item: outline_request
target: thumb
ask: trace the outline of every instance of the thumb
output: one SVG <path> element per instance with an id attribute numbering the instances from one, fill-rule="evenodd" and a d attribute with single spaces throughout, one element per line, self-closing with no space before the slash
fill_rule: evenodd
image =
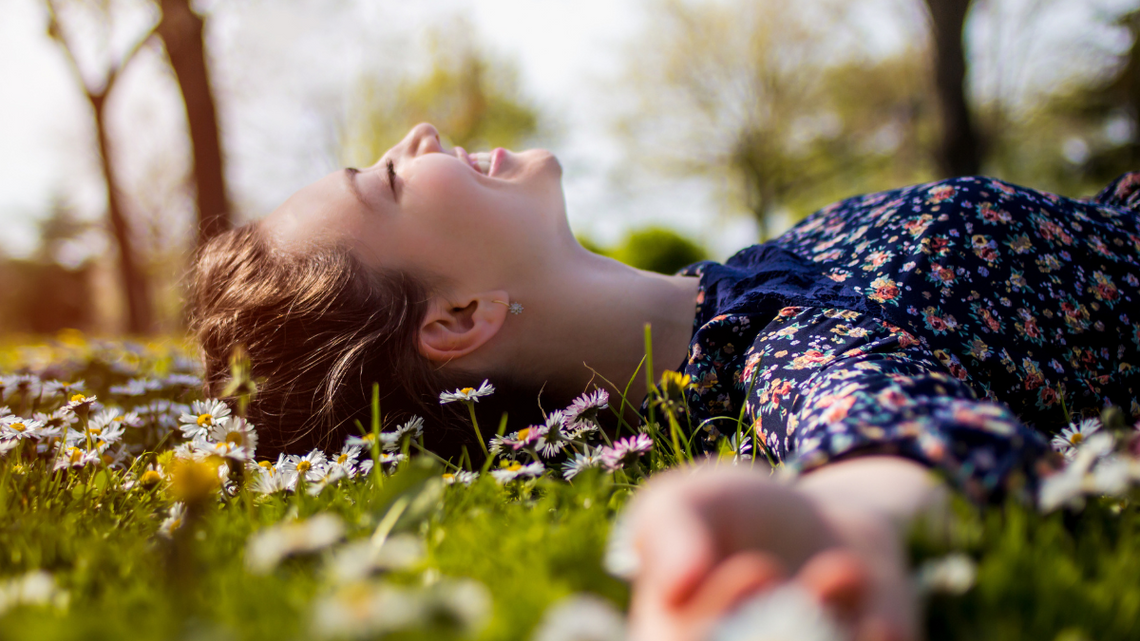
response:
<path id="1" fill-rule="evenodd" d="M 640 589 L 654 592 L 665 607 L 676 607 L 687 602 L 715 564 L 717 552 L 714 538 L 707 525 L 691 507 L 682 501 L 666 503 L 659 501 L 645 507 L 636 517 L 634 525 L 635 546 L 640 565 L 637 580 Z"/>

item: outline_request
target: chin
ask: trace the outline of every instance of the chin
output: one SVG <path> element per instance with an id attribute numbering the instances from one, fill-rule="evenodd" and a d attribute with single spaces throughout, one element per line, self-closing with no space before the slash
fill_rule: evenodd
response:
<path id="1" fill-rule="evenodd" d="M 551 151 L 544 149 L 531 149 L 519 154 L 527 156 L 526 163 L 535 168 L 534 174 L 550 174 L 556 177 L 560 178 L 562 174 L 562 166 L 557 158 Z"/>

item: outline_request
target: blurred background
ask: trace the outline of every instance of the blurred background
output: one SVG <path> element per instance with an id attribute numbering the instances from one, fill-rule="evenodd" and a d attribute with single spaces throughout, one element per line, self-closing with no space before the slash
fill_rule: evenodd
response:
<path id="1" fill-rule="evenodd" d="M 1090 196 L 1119 173 L 1140 168 L 1139 0 L 346 0 L 0 0 L 0 334 L 35 334 L 74 328 L 97 334 L 177 333 L 182 326 L 181 283 L 193 248 L 221 230 L 267 214 L 295 190 L 338 167 L 368 165 L 418 121 L 432 121 L 451 142 L 469 149 L 547 147 L 561 159 L 571 225 L 587 247 L 636 265 L 667 272 L 704 257 L 722 260 L 744 246 L 773 237 L 818 207 L 851 195 L 950 176 L 981 173 L 1070 196 Z"/>

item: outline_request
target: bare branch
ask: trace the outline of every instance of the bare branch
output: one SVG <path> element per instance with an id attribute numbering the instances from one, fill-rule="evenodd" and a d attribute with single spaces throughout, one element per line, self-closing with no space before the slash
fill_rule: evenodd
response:
<path id="1" fill-rule="evenodd" d="M 110 69 L 108 75 L 104 89 L 104 92 L 109 92 L 111 88 L 121 73 L 149 41 L 157 35 L 157 24 L 136 41 L 136 43 L 126 51 L 118 63 Z"/>
<path id="2" fill-rule="evenodd" d="M 90 99 L 96 99 L 105 98 L 110 92 L 115 82 L 121 73 L 141 50 L 157 33 L 157 25 L 153 26 L 126 51 L 117 63 L 112 65 L 107 71 L 102 87 L 97 87 L 91 84 L 85 76 L 74 50 L 65 35 L 59 20 L 56 0 L 44 0 L 50 17 L 47 30 L 50 37 L 61 45 L 69 64 L 84 90 Z"/>

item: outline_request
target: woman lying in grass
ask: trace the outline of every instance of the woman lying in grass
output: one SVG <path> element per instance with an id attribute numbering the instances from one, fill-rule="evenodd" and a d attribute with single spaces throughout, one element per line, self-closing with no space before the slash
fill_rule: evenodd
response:
<path id="1" fill-rule="evenodd" d="M 301 190 L 267 218 L 217 238 L 199 255 L 193 291 L 194 323 L 206 355 L 209 392 L 221 394 L 232 349 L 246 347 L 260 388 L 249 415 L 261 428 L 262 452 L 334 442 L 368 414 L 373 381 L 379 381 L 385 414 L 424 413 L 438 450 L 452 453 L 468 432 L 448 427 L 438 393 L 490 378 L 512 409 L 564 402 L 593 384 L 632 381 L 626 398 L 645 397 L 643 326 L 652 325 L 652 362 L 690 376 L 686 400 L 695 430 L 691 447 L 708 453 L 746 417 L 768 456 L 803 474 L 795 485 L 779 485 L 758 473 L 677 471 L 651 482 L 633 509 L 631 530 L 640 556 L 631 621 L 637 639 L 701 638 L 712 621 L 746 596 L 791 578 L 816 595 L 861 639 L 912 639 L 917 635 L 916 607 L 908 589 L 899 539 L 901 524 L 939 501 L 941 488 L 928 469 L 979 500 L 1030 492 L 1052 463 L 1044 436 L 1111 403 L 1140 418 L 1140 299 L 1139 175 L 1127 175 L 1086 203 L 980 178 L 962 178 L 854 198 L 818 211 L 779 239 L 743 250 L 723 265 L 705 261 L 670 277 L 643 272 L 582 249 L 567 226 L 559 163 L 546 151 L 470 153 L 442 146 L 435 128 L 421 124 L 371 168 L 341 170 Z"/>

